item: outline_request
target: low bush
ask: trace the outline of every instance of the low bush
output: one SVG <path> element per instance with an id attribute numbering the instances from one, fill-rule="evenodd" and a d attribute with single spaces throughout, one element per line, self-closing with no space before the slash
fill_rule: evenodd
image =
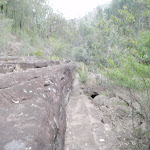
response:
<path id="1" fill-rule="evenodd" d="M 145 32 L 141 32 L 138 38 L 138 44 L 137 51 L 137 55 L 141 62 L 145 63 L 150 64 L 150 31 L 143 31 Z"/>
<path id="2" fill-rule="evenodd" d="M 79 81 L 84 84 L 85 83 L 87 82 L 88 78 L 88 69 L 86 65 L 82 63 L 81 64 L 80 62 L 79 67 L 77 71 L 79 75 Z"/>
<path id="3" fill-rule="evenodd" d="M 42 50 L 38 50 L 38 51 L 33 52 L 29 55 L 33 56 L 44 57 L 43 51 Z"/>
<path id="4" fill-rule="evenodd" d="M 4 52 L 7 47 L 7 41 L 9 40 L 11 33 L 11 26 L 13 22 L 11 19 L 6 19 L 1 13 L 0 15 L 0 52 Z"/>
<path id="5" fill-rule="evenodd" d="M 110 59 L 108 60 L 109 67 L 105 69 L 104 73 L 112 80 L 113 84 L 115 84 L 119 86 L 125 87 L 129 93 L 130 96 L 132 100 L 130 103 L 131 110 L 132 114 L 132 122 L 133 130 L 131 134 L 133 138 L 129 140 L 129 144 L 130 143 L 132 149 L 146 150 L 149 149 L 150 145 L 150 93 L 150 65 L 146 65 L 142 63 L 138 62 L 138 61 L 134 56 L 130 55 L 122 56 L 120 53 L 118 56 L 119 62 L 120 60 L 119 66 L 114 60 Z M 139 119 L 139 115 L 142 123 L 142 125 L 138 125 L 137 120 Z M 136 103 L 138 107 L 135 107 L 131 104 Z M 131 144 L 134 140 L 134 145 Z"/>

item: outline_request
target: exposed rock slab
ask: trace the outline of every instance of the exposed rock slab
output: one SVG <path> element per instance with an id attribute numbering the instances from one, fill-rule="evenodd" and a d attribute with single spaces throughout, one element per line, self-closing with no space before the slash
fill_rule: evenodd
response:
<path id="1" fill-rule="evenodd" d="M 66 125 L 65 104 L 66 103 L 65 98 L 67 94 L 72 88 L 73 77 L 75 68 L 74 64 L 68 63 L 69 64 L 64 64 L 49 66 L 44 66 L 34 69 L 33 68 L 28 70 L 3 74 L 0 75 L 0 150 L 63 150 L 64 144 L 64 137 Z"/>
<path id="2" fill-rule="evenodd" d="M 67 126 L 65 144 L 65 150 L 119 150 L 119 144 L 116 136 L 111 125 L 110 124 L 110 119 L 101 112 L 98 107 L 94 106 L 94 105 L 90 99 L 85 95 L 81 89 L 78 79 L 76 77 L 73 88 L 73 92 L 70 98 L 70 100 L 67 106 L 66 113 L 67 111 Z M 106 106 L 105 109 L 107 109 Z"/>
<path id="3" fill-rule="evenodd" d="M 20 58 L 16 57 L 10 57 L 6 58 L 4 57 L 0 57 L 0 74 L 3 74 L 16 71 L 20 71 L 29 69 L 40 68 L 56 65 L 61 63 L 58 61 L 52 61 L 40 60 L 36 58 L 33 57 L 29 58 L 31 57 L 23 58 L 25 57 Z"/>

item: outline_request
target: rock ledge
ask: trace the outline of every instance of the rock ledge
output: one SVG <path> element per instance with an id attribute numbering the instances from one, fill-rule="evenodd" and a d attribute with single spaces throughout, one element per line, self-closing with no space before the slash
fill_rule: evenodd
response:
<path id="1" fill-rule="evenodd" d="M 45 61 L 37 61 L 33 62 L 29 61 L 23 62 L 19 57 L 15 63 L 15 59 L 6 61 L 4 60 L 0 62 L 0 67 L 4 68 L 0 70 L 0 150 L 63 150 L 64 146 L 64 137 L 65 135 L 66 123 L 65 106 L 67 102 L 66 98 L 68 94 L 72 87 L 74 76 L 75 65 L 72 63 L 64 63 Z M 19 71 L 16 69 L 18 64 L 21 68 Z M 11 71 L 6 67 L 13 66 Z"/>

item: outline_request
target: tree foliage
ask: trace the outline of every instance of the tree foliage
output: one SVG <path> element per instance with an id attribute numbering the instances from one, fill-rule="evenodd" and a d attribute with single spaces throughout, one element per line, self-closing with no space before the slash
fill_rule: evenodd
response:
<path id="1" fill-rule="evenodd" d="M 150 0 L 112 0 L 112 3 L 104 9 L 100 9 L 98 6 L 95 16 L 90 19 L 90 22 L 86 19 L 93 15 L 90 14 L 83 19 L 82 20 L 82 24 L 79 26 L 80 32 L 83 37 L 84 45 L 83 47 L 85 51 L 84 55 L 85 61 L 88 65 L 101 70 L 112 82 L 118 86 L 124 87 L 128 90 L 130 95 L 132 99 L 138 103 L 140 112 L 143 117 L 143 121 L 146 127 L 144 129 L 139 126 L 134 126 L 136 123 L 136 114 L 131 114 L 134 116 L 133 123 L 133 134 L 131 134 L 134 141 L 135 145 L 132 145 L 131 138 L 129 141 L 131 149 L 148 150 L 150 146 L 150 115 L 150 93 L 149 95 L 150 87 L 150 72 L 149 74 L 150 66 L 150 14 L 149 16 Z M 135 93 L 135 91 L 141 94 L 140 99 Z"/>
<path id="2" fill-rule="evenodd" d="M 72 22 L 65 19 L 62 15 L 58 13 L 54 13 L 52 7 L 48 5 L 46 0 L 0 0 L 0 13 L 4 18 L 12 20 L 12 24 L 9 24 L 11 28 L 11 31 L 20 39 L 24 41 L 23 44 L 22 49 L 23 47 L 23 53 L 27 54 L 32 53 L 33 49 L 39 51 L 39 49 L 51 55 L 56 53 L 61 57 L 67 57 L 69 56 L 64 56 L 72 53 L 71 49 L 80 42 L 80 34 L 79 34 L 77 29 Z M 70 49 L 70 52 L 68 53 L 67 49 Z M 29 48 L 29 51 L 25 50 Z M 51 40 L 51 39 L 55 39 L 56 40 Z M 58 50 L 58 49 L 62 49 L 63 50 Z"/>

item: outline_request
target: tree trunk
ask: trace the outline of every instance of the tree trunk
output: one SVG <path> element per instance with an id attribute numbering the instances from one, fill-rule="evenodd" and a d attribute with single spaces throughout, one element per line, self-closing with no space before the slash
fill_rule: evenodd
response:
<path id="1" fill-rule="evenodd" d="M 21 34 L 22 26 L 23 16 L 23 12 L 21 13 L 20 24 L 20 32 Z"/>
<path id="2" fill-rule="evenodd" d="M 6 4 L 6 10 L 5 14 L 6 12 L 6 16 L 7 18 L 8 10 L 8 4 Z"/>
<path id="3" fill-rule="evenodd" d="M 3 15 L 3 7 L 4 9 L 3 3 L 0 7 L 1 7 L 1 12 Z"/>
<path id="4" fill-rule="evenodd" d="M 16 10 L 14 8 L 14 18 L 15 24 L 14 29 L 15 27 L 15 33 L 16 31 L 16 24 L 17 26 L 16 21 Z"/>

